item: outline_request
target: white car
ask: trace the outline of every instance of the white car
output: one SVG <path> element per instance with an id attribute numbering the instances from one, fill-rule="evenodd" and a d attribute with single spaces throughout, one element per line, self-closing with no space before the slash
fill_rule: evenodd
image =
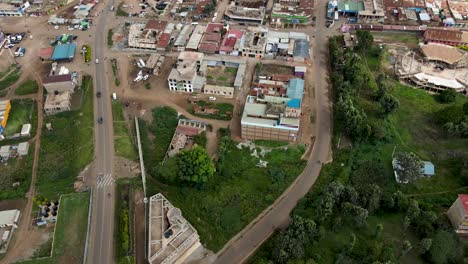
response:
<path id="1" fill-rule="evenodd" d="M 209 99 L 209 101 L 216 101 L 216 97 L 212 96 L 210 96 Z"/>
<path id="2" fill-rule="evenodd" d="M 59 28 L 59 26 L 57 25 L 53 27 L 55 28 L 53 29 L 58 30 Z"/>
<path id="3" fill-rule="evenodd" d="M 68 27 L 68 31 L 74 31 L 74 28 L 72 27 Z"/>
<path id="4" fill-rule="evenodd" d="M 99 59 L 95 59 L 95 63 L 98 64 L 99 63 Z"/>

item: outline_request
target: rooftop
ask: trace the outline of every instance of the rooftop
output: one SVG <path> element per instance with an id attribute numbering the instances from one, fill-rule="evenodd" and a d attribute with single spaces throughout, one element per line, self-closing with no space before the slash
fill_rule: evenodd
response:
<path id="1" fill-rule="evenodd" d="M 468 194 L 458 194 L 458 198 L 459 198 L 464 208 L 465 214 L 468 214 Z"/>
<path id="2" fill-rule="evenodd" d="M 72 81 L 72 75 L 70 74 L 65 74 L 61 75 L 54 75 L 46 77 L 43 81 L 44 84 L 56 83 L 63 82 Z"/>
<path id="3" fill-rule="evenodd" d="M 51 58 L 53 59 L 51 60 L 60 60 L 73 59 L 75 54 L 76 48 L 76 44 L 74 43 L 70 43 L 68 44 L 63 44 L 55 46 L 54 51 Z"/>
<path id="4" fill-rule="evenodd" d="M 167 21 L 155 20 L 150 20 L 146 23 L 145 28 L 145 29 L 161 31 L 163 31 L 166 27 L 168 23 Z"/>
<path id="5" fill-rule="evenodd" d="M 0 226 L 5 225 L 12 225 L 16 223 L 17 223 L 20 213 L 20 211 L 16 209 L 12 210 L 8 210 L 0 211 Z"/>
<path id="6" fill-rule="evenodd" d="M 301 57 L 306 59 L 309 58 L 309 53 L 310 45 L 308 40 L 301 39 L 297 39 L 294 43 L 294 49 L 293 56 L 296 57 Z"/>
<path id="7" fill-rule="evenodd" d="M 293 99 L 297 99 L 302 100 L 303 95 L 304 91 L 304 80 L 299 78 L 294 78 L 290 80 L 288 85 L 287 94 L 288 98 Z"/>
<path id="8" fill-rule="evenodd" d="M 237 42 L 238 46 L 240 38 L 243 36 L 243 31 L 239 30 L 229 30 L 225 35 L 222 43 L 219 50 L 222 51 L 229 52 L 234 50 Z"/>
<path id="9" fill-rule="evenodd" d="M 252 8 L 240 6 L 231 5 L 226 9 L 225 14 L 227 16 L 234 19 L 256 20 L 260 20 L 261 21 L 265 15 L 265 9 L 264 7 L 256 8 Z"/>
<path id="10" fill-rule="evenodd" d="M 53 108 L 66 108 L 70 106 L 70 102 L 71 94 L 69 91 L 64 91 L 57 94 L 47 94 L 46 100 L 45 101 L 44 108 L 48 109 Z"/>
<path id="11" fill-rule="evenodd" d="M 148 261 L 152 264 L 182 263 L 186 257 L 185 253 L 190 251 L 190 249 L 200 246 L 198 233 L 182 215 L 181 210 L 173 206 L 162 194 L 158 193 L 150 198 L 149 211 L 149 232 Z"/>
<path id="12" fill-rule="evenodd" d="M 447 45 L 435 43 L 423 44 L 422 43 L 419 45 L 422 52 L 427 59 L 432 60 L 441 61 L 451 65 L 456 63 L 462 59 L 467 57 L 465 52 L 455 47 Z"/>

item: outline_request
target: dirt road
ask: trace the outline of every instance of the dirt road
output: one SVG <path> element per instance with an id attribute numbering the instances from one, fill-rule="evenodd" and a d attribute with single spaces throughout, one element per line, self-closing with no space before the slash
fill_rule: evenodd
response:
<path id="1" fill-rule="evenodd" d="M 323 161 L 331 161 L 332 112 L 330 96 L 328 87 L 327 70 L 327 31 L 325 27 L 325 1 L 318 1 L 317 16 L 318 20 L 316 25 L 313 56 L 314 71 L 307 74 L 313 74 L 313 80 L 315 91 L 315 96 L 310 96 L 306 98 L 314 101 L 309 105 L 316 105 L 316 117 L 315 128 L 316 140 L 306 167 L 304 171 L 282 195 L 243 230 L 230 240 L 218 254 L 217 263 L 227 264 L 231 263 L 236 264 L 245 262 L 258 248 L 277 228 L 286 226 L 289 221 L 289 214 L 301 198 L 306 195 L 315 182 L 319 175 Z"/>

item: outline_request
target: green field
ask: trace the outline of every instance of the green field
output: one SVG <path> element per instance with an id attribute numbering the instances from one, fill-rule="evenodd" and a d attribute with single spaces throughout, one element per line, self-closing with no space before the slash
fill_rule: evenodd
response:
<path id="1" fill-rule="evenodd" d="M 33 163 L 34 155 L 34 145 L 29 145 L 28 156 L 23 156 L 20 158 L 11 158 L 7 161 L 0 164 L 1 168 L 0 187 L 0 200 L 20 198 L 24 197 L 24 196 L 29 189 Z M 16 182 L 20 182 L 20 186 L 14 187 L 11 185 Z"/>
<path id="2" fill-rule="evenodd" d="M 87 233 L 88 216 L 89 208 L 89 192 L 80 193 L 63 195 L 60 201 L 59 211 L 54 236 L 52 257 L 25 261 L 19 263 L 30 264 L 37 264 L 62 263 L 79 264 L 83 262 L 83 256 Z"/>
<path id="3" fill-rule="evenodd" d="M 290 184 L 303 169 L 305 164 L 300 158 L 304 152 L 303 146 L 290 147 L 286 150 L 276 149 L 266 154 L 262 159 L 269 162 L 267 168 L 256 167 L 259 159 L 251 155 L 251 149 L 238 149 L 230 139 L 226 138 L 220 145 L 225 146 L 219 155 L 224 157 L 216 162 L 217 171 L 213 179 L 201 188 L 178 184 L 170 185 L 162 184 L 152 178 L 148 181 L 148 193 L 152 195 L 161 192 L 176 206 L 181 208 L 184 216 L 197 230 L 201 237 L 202 243 L 215 252 L 219 251 L 226 242 L 255 218 L 258 214 L 272 203 Z"/>
<path id="4" fill-rule="evenodd" d="M 234 107 L 232 104 L 226 103 L 217 103 L 200 100 L 201 101 L 197 102 L 198 106 L 202 107 L 203 108 L 208 108 L 217 109 L 218 113 L 211 114 L 195 113 L 193 106 L 189 106 L 189 110 L 193 115 L 198 116 L 204 118 L 222 120 L 231 120 L 233 112 Z"/>
<path id="5" fill-rule="evenodd" d="M 335 97 L 334 115 L 333 162 L 324 166 L 311 192 L 299 202 L 293 214 L 315 221 L 321 230 L 319 238 L 299 245 L 300 250 L 292 251 L 282 244 L 288 238 L 279 233 L 269 240 L 249 262 L 254 263 L 281 263 L 284 259 L 277 253 L 284 249 L 289 255 L 289 260 L 301 263 L 461 263 L 464 256 L 463 245 L 454 234 L 445 213 L 457 197 L 456 189 L 468 186 L 466 158 L 468 151 L 468 139 L 448 133 L 439 120 L 440 113 L 451 107 L 459 109 L 468 102 L 467 97 L 457 96 L 455 103 L 441 104 L 435 95 L 400 84 L 389 77 L 380 83 L 376 80 L 381 73 L 388 73 L 381 67 L 386 53 L 375 52 L 375 46 L 357 53 L 362 58 L 349 63 L 354 59 L 332 43 L 330 55 L 344 60 L 340 62 L 331 58 L 333 73 L 331 78 L 335 85 Z M 395 180 L 391 163 L 394 152 L 414 152 L 420 159 L 430 161 L 435 165 L 435 175 L 431 178 L 421 178 L 410 184 L 398 184 Z M 384 91 L 398 100 L 399 106 L 392 114 L 384 114 L 384 108 L 377 99 L 380 91 Z M 351 99 L 353 113 L 343 111 L 342 97 Z M 366 129 L 361 131 L 357 125 L 352 131 L 350 120 L 363 120 Z M 352 213 L 350 204 L 363 210 L 366 214 Z M 428 239 L 433 242 L 425 250 L 422 239 Z M 383 229 L 377 233 L 377 225 Z M 355 72 L 348 75 L 348 71 Z"/>
<path id="6" fill-rule="evenodd" d="M 17 68 L 12 71 L 4 76 L 3 75 L 3 79 L 0 79 L 0 90 L 3 90 L 14 84 L 19 78 L 21 74 L 21 70 L 18 68 Z"/>
<path id="7" fill-rule="evenodd" d="M 253 143 L 258 146 L 260 146 L 272 148 L 283 147 L 288 145 L 290 143 L 286 142 L 282 142 L 269 140 L 254 140 Z"/>
<path id="8" fill-rule="evenodd" d="M 15 89 L 15 94 L 18 95 L 26 95 L 36 93 L 38 90 L 38 85 L 36 81 L 34 80 L 28 80 L 24 82 L 21 85 Z"/>
<path id="9" fill-rule="evenodd" d="M 53 115 L 45 116 L 44 123 L 51 123 L 53 129 L 49 132 L 44 126 L 42 132 L 42 137 L 36 188 L 37 193 L 49 199 L 54 199 L 59 197 L 59 195 L 73 191 L 73 183 L 81 170 L 93 160 L 94 148 L 94 126 L 93 103 L 93 95 L 92 78 L 86 75 L 83 80 L 82 85 L 84 100 L 81 109 L 74 111 L 64 112 Z"/>
<path id="10" fill-rule="evenodd" d="M 30 99 L 23 99 L 19 100 L 12 100 L 11 102 L 12 106 L 9 117 L 7 125 L 5 131 L 5 135 L 10 136 L 16 133 L 20 133 L 22 125 L 27 123 L 31 123 L 31 136 L 35 135 L 37 124 L 37 107 L 36 102 Z"/>
<path id="11" fill-rule="evenodd" d="M 122 103 L 118 101 L 113 101 L 112 104 L 113 121 L 114 135 L 114 141 L 115 153 L 118 155 L 133 161 L 137 160 L 137 151 L 128 128 L 123 114 L 123 110 Z M 134 120 L 130 120 L 132 125 Z"/>
<path id="12" fill-rule="evenodd" d="M 134 263 L 133 247 L 134 249 L 133 241 L 134 233 L 133 235 L 134 228 L 133 217 L 134 213 L 133 206 L 131 206 L 133 192 L 132 191 L 132 185 L 125 180 L 117 182 L 116 203 L 116 208 L 115 212 L 116 224 L 115 239 L 116 259 L 117 263 Z"/>

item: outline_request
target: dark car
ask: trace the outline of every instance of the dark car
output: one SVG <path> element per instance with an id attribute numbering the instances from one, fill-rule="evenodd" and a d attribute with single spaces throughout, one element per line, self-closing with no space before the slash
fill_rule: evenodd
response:
<path id="1" fill-rule="evenodd" d="M 101 92 L 97 92 L 96 95 L 98 98 L 101 97 Z"/>
<path id="2" fill-rule="evenodd" d="M 98 123 L 101 124 L 103 123 L 103 118 L 101 117 L 98 118 Z"/>

